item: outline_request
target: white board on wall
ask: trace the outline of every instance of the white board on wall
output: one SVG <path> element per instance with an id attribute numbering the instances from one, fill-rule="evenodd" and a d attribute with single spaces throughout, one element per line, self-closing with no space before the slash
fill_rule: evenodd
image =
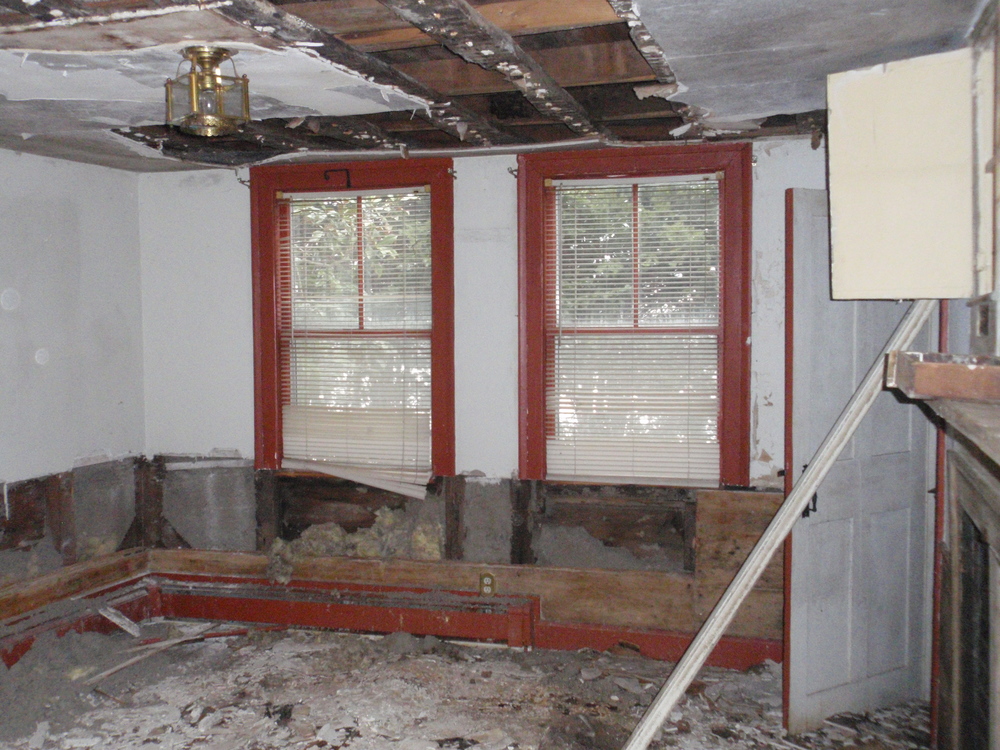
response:
<path id="1" fill-rule="evenodd" d="M 830 75 L 828 81 L 832 293 L 834 299 L 960 298 L 974 296 L 972 50 L 965 48 L 955 51 L 895 62 L 868 69 Z"/>

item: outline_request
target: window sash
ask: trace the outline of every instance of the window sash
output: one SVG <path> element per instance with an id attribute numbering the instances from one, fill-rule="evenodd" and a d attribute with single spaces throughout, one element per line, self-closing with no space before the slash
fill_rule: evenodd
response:
<path id="1" fill-rule="evenodd" d="M 546 186 L 544 284 L 546 477 L 551 478 L 717 485 L 720 477 L 719 405 L 720 313 L 720 229 L 719 182 L 696 176 L 658 182 L 646 180 L 559 181 Z"/>
<path id="2" fill-rule="evenodd" d="M 410 190 L 283 197 L 279 204 L 279 308 L 278 321 L 283 457 L 290 461 L 317 461 L 396 482 L 426 484 L 431 475 L 431 264 L 430 193 Z"/>

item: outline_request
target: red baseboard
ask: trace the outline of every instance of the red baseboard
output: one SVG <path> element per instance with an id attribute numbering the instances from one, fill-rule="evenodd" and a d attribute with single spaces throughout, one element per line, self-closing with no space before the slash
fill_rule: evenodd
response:
<path id="1" fill-rule="evenodd" d="M 404 632 L 448 638 L 500 642 L 515 647 L 533 647 L 563 650 L 588 648 L 603 651 L 624 643 L 650 659 L 679 661 L 694 634 L 595 625 L 553 622 L 541 619 L 536 597 L 479 597 L 472 593 L 401 587 L 313 581 L 295 581 L 286 586 L 266 580 L 222 576 L 161 573 L 144 579 L 145 587 L 110 604 L 134 621 L 156 616 L 252 623 L 272 627 L 312 627 L 370 633 Z M 89 611 L 86 615 L 33 623 L 26 617 L 25 628 L 0 640 L 0 657 L 9 668 L 29 650 L 38 636 L 51 630 L 61 636 L 70 630 L 112 632 L 116 627 L 100 615 Z M 707 660 L 709 665 L 743 670 L 767 659 L 782 661 L 782 641 L 750 638 L 724 637 Z"/>

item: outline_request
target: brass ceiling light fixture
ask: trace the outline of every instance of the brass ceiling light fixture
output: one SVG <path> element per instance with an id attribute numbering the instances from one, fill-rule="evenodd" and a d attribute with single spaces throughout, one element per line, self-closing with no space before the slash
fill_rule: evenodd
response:
<path id="1" fill-rule="evenodd" d="M 220 47 L 206 46 L 190 46 L 182 50 L 181 55 L 191 64 L 188 71 L 166 81 L 166 108 L 167 124 L 175 126 L 182 131 L 193 135 L 211 137 L 231 134 L 238 131 L 241 126 L 250 120 L 249 107 L 248 77 L 238 75 L 232 57 L 237 53 Z M 228 59 L 233 66 L 233 76 L 223 75 L 219 67 Z"/>

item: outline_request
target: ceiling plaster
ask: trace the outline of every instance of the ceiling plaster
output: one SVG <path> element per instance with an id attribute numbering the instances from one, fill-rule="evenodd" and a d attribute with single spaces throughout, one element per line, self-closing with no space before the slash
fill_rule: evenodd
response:
<path id="1" fill-rule="evenodd" d="M 673 97 L 705 110 L 710 120 L 748 120 L 776 114 L 825 109 L 826 75 L 959 47 L 977 15 L 978 0 L 829 0 L 806 2 L 802 0 L 696 0 L 685 2 L 637 0 L 641 16 L 648 30 L 667 52 L 667 60 L 683 90 Z"/>
<path id="2" fill-rule="evenodd" d="M 0 147 L 37 151 L 61 157 L 58 136 L 72 136 L 72 159 L 88 152 L 91 143 L 101 163 L 118 150 L 128 162 L 137 154 L 156 157 L 155 151 L 110 132 L 112 128 L 127 128 L 164 122 L 164 80 L 175 75 L 183 61 L 179 51 L 192 44 L 221 43 L 237 53 L 234 58 L 239 74 L 246 74 L 252 82 L 251 111 L 252 119 L 358 115 L 397 110 L 424 110 L 426 102 L 372 82 L 318 57 L 307 47 L 283 47 L 272 38 L 233 23 L 209 11 L 194 11 L 99 25 L 79 24 L 44 28 L 0 36 Z M 28 149 L 26 141 L 48 135 Z M 150 170 L 167 168 L 167 164 L 149 164 Z M 191 165 L 165 160 L 183 169 Z"/>
<path id="3" fill-rule="evenodd" d="M 179 50 L 193 43 L 217 43 L 238 51 L 236 64 L 251 80 L 251 106 L 253 119 L 356 115 L 425 108 L 428 101 L 371 81 L 321 58 L 307 47 L 296 47 L 210 11 L 175 7 L 120 13 L 99 23 L 64 18 L 47 24 L 29 23 L 0 33 L 0 147 L 139 170 L 190 169 L 193 165 L 162 157 L 155 150 L 111 132 L 111 128 L 131 128 L 163 122 L 163 81 L 178 69 Z M 632 3 L 632 10 L 664 52 L 663 58 L 679 84 L 671 98 L 689 105 L 707 122 L 746 121 L 824 109 L 826 74 L 959 47 L 977 15 L 978 0 L 695 0 L 688 2 L 647 0 Z"/>

